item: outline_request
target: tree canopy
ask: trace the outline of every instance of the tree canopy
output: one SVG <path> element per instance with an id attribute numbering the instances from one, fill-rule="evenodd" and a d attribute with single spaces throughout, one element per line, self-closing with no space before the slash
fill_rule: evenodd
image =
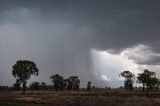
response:
<path id="1" fill-rule="evenodd" d="M 87 90 L 90 90 L 91 88 L 91 86 L 92 82 L 90 81 L 88 81 L 87 84 Z"/>
<path id="2" fill-rule="evenodd" d="M 70 76 L 67 80 L 66 78 L 67 85 L 67 89 L 72 90 L 70 89 L 78 90 L 79 88 L 80 81 L 78 77 L 79 76 Z"/>
<path id="3" fill-rule="evenodd" d="M 148 94 L 149 89 L 153 89 L 159 87 L 160 82 L 159 81 L 156 77 L 156 73 L 154 72 L 152 72 L 147 69 L 145 69 L 143 73 L 139 73 L 137 77 L 137 81 L 138 83 L 142 83 L 143 85 L 143 91 L 144 91 L 146 86 L 147 90 L 147 96 Z"/>
<path id="4" fill-rule="evenodd" d="M 131 90 L 133 89 L 133 85 L 135 77 L 135 75 L 129 71 L 124 71 L 120 73 L 120 76 L 124 78 L 125 78 L 124 83 L 124 88 Z"/>
<path id="5" fill-rule="evenodd" d="M 16 62 L 16 63 L 12 68 L 12 75 L 20 82 L 18 83 L 23 83 L 23 93 L 25 93 L 25 92 L 27 81 L 28 80 L 30 79 L 31 75 L 38 76 L 39 72 L 38 74 L 39 69 L 37 68 L 35 63 L 33 61 L 25 60 L 20 60 Z"/>
<path id="6" fill-rule="evenodd" d="M 65 86 L 63 76 L 58 75 L 60 74 L 56 74 L 50 77 L 51 81 L 52 79 L 53 86 L 55 90 L 63 90 Z"/>

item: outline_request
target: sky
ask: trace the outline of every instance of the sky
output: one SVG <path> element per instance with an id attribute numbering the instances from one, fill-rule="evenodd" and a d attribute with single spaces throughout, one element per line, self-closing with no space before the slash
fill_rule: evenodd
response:
<path id="1" fill-rule="evenodd" d="M 119 77 L 119 73 L 125 70 L 128 70 L 132 72 L 136 75 L 145 69 L 149 69 L 151 71 L 156 72 L 158 78 L 160 75 L 160 22 L 160 6 L 159 8 L 160 1 L 156 0 L 82 0 L 11 0 L 1 0 L 0 3 L 0 85 L 12 86 L 15 81 L 12 75 L 12 66 L 19 60 L 29 60 L 34 61 L 39 69 L 39 77 L 33 77 L 27 82 L 29 84 L 34 81 L 42 81 L 51 84 L 50 76 L 57 73 L 67 78 L 70 76 L 78 76 L 81 81 L 80 86 L 85 88 L 88 81 L 91 81 L 93 85 L 100 86 L 106 86 L 117 87 L 123 85 L 123 79 Z"/>

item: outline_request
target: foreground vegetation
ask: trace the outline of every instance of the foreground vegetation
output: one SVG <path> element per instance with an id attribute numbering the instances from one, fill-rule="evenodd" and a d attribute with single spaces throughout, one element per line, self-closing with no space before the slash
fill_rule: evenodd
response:
<path id="1" fill-rule="evenodd" d="M 9 101 L 1 101 L 0 104 L 0 106 L 43 106 L 47 104 L 32 103 L 24 102 L 15 102 L 11 101 L 13 102 Z"/>
<path id="2" fill-rule="evenodd" d="M 29 91 L 25 93 L 27 94 L 22 94 L 18 92 L 9 92 L 11 93 L 5 92 L 1 92 L 0 95 L 0 104 L 11 104 L 8 106 L 130 106 L 128 105 L 133 106 L 159 106 L 160 104 L 160 93 L 158 92 L 150 92 L 148 99 L 146 96 L 146 93 L 141 92 L 137 92 L 117 91 L 110 91 L 108 96 L 105 92 L 87 92 L 67 91 L 60 92 L 54 91 Z"/>

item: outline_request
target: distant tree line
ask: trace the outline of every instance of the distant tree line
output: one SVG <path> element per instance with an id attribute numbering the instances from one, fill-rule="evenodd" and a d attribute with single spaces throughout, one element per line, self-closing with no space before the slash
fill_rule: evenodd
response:
<path id="1" fill-rule="evenodd" d="M 78 77 L 79 76 L 70 76 L 70 77 L 66 79 L 62 78 L 64 77 L 58 74 L 54 74 L 56 75 L 53 75 L 49 78 L 52 80 L 53 86 L 55 90 L 65 90 L 63 89 L 72 90 L 79 90 L 80 81 Z"/>
<path id="2" fill-rule="evenodd" d="M 41 83 L 34 81 L 36 82 L 32 82 L 29 86 L 29 89 L 34 90 L 51 90 L 53 88 L 52 85 L 48 85 L 44 82 L 41 82 Z"/>
<path id="3" fill-rule="evenodd" d="M 16 78 L 16 82 L 13 84 L 13 88 L 16 89 L 20 89 L 22 84 L 22 89 L 24 94 L 26 89 L 26 88 L 36 90 L 50 89 L 54 88 L 56 91 L 61 90 L 75 90 L 75 91 L 79 90 L 80 82 L 78 76 L 70 76 L 69 78 L 65 79 L 61 75 L 57 74 L 50 76 L 53 86 L 49 85 L 48 85 L 44 82 L 38 83 L 40 82 L 32 82 L 29 86 L 29 88 L 28 88 L 26 87 L 27 81 L 28 80 L 29 80 L 32 75 L 37 76 L 39 75 L 39 70 L 36 66 L 36 65 L 33 61 L 25 60 L 20 60 L 16 62 L 16 63 L 12 68 L 12 75 Z M 138 73 L 137 79 L 136 82 L 142 84 L 143 86 L 143 91 L 147 90 L 147 96 L 149 91 L 154 89 L 156 90 L 159 88 L 160 84 L 160 80 L 156 77 L 156 73 L 154 72 L 152 72 L 147 69 L 145 69 L 142 73 Z M 124 88 L 129 90 L 132 91 L 133 89 L 133 84 L 136 78 L 134 74 L 132 72 L 128 71 L 124 71 L 120 73 L 120 77 L 123 77 L 124 79 Z M 89 91 L 92 89 L 101 89 L 93 86 L 91 86 L 93 82 L 89 81 L 87 83 L 87 90 Z M 3 88 L 5 89 L 6 87 L 1 86 L 0 89 Z"/>

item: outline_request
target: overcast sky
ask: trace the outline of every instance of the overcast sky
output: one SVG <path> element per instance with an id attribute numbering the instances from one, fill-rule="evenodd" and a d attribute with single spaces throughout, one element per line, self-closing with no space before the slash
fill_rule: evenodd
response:
<path id="1" fill-rule="evenodd" d="M 87 81 L 92 81 L 94 85 L 100 86 L 109 86 L 116 87 L 122 85 L 122 79 L 119 78 L 119 73 L 125 70 L 129 70 L 135 74 L 141 72 L 146 68 L 157 73 L 158 77 L 160 74 L 160 12 L 160 1 L 156 0 L 13 0 L 0 0 L 0 84 L 12 86 L 15 81 L 11 73 L 12 71 L 12 67 L 16 62 L 18 60 L 30 60 L 34 61 L 39 69 L 39 76 L 30 80 L 28 84 L 33 81 L 43 81 L 51 84 L 49 77 L 54 74 L 58 73 L 66 78 L 73 75 L 78 75 L 81 81 L 81 86 L 85 88 Z"/>

